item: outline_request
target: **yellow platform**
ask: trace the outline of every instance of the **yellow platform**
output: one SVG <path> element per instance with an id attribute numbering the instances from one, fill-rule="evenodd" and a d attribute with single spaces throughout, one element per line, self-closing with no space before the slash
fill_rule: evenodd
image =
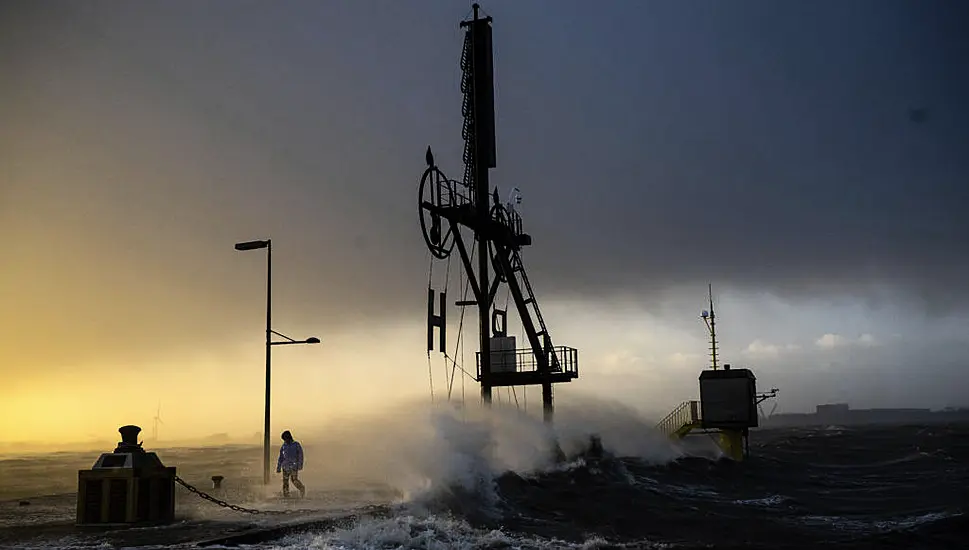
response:
<path id="1" fill-rule="evenodd" d="M 703 424 L 700 415 L 700 405 L 698 400 L 682 402 L 656 426 L 657 429 L 672 439 L 682 439 L 695 430 L 703 429 Z M 717 431 L 719 435 L 717 443 L 725 455 L 736 461 L 741 461 L 745 458 L 744 445 L 744 434 L 742 430 L 730 430 L 722 429 Z"/>

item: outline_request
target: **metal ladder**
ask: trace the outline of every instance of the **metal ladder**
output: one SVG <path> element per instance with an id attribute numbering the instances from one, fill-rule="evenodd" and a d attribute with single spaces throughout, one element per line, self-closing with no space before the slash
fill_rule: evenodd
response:
<path id="1" fill-rule="evenodd" d="M 512 273 L 507 276 L 515 276 L 520 273 L 519 282 L 520 280 L 523 291 L 524 302 L 526 306 L 532 305 L 531 310 L 534 311 L 534 317 L 537 322 L 538 330 L 536 334 L 542 341 L 543 348 L 549 359 L 549 368 L 551 372 L 562 372 L 561 365 L 553 346 L 548 330 L 541 312 L 534 292 L 524 267 L 519 249 L 509 249 L 511 257 L 509 261 L 512 268 Z"/>

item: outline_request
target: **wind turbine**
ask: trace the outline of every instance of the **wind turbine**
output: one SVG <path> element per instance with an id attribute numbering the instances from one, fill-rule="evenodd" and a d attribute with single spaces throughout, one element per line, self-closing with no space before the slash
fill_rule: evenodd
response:
<path id="1" fill-rule="evenodd" d="M 164 424 L 160 416 L 160 402 L 159 402 L 156 414 L 153 420 L 153 441 L 157 442 L 158 438 L 158 428 L 159 424 Z"/>

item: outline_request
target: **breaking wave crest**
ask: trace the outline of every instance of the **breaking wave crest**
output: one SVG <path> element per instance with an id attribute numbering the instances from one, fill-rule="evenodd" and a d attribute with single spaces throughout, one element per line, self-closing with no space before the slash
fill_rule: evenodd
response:
<path id="1" fill-rule="evenodd" d="M 616 455 L 639 458 L 650 463 L 663 464 L 684 456 L 685 452 L 654 431 L 651 425 L 630 410 L 598 403 L 558 411 L 553 429 L 539 419 L 515 409 L 471 407 L 456 407 L 450 404 L 402 406 L 375 417 L 344 423 L 341 428 L 307 438 L 307 473 L 310 483 L 334 478 L 387 484 L 399 491 L 400 502 L 431 503 L 450 494 L 474 495 L 486 507 L 496 505 L 500 501 L 494 481 L 503 474 L 531 475 L 568 467 L 570 457 L 574 460 L 588 448 L 591 436 L 599 437 L 605 451 Z"/>
<path id="2" fill-rule="evenodd" d="M 599 536 L 592 536 L 581 541 L 567 541 L 562 539 L 520 534 L 501 529 L 480 529 L 474 527 L 466 521 L 449 516 L 428 515 L 424 516 L 403 515 L 391 518 L 361 522 L 348 529 L 340 529 L 320 534 L 301 534 L 288 537 L 278 542 L 278 550 L 312 549 L 327 550 L 373 550 L 418 548 L 429 550 L 456 550 L 513 548 L 523 550 L 573 549 L 582 550 L 633 548 L 673 548 L 671 544 L 653 543 L 643 540 L 625 544 L 614 544 Z"/>

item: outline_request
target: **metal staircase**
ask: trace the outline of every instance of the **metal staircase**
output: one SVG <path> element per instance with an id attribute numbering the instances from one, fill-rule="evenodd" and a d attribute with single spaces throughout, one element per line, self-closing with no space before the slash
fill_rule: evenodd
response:
<path id="1" fill-rule="evenodd" d="M 693 430 L 702 428 L 702 422 L 700 402 L 696 400 L 692 400 L 683 402 L 675 408 L 662 420 L 656 425 L 656 429 L 669 437 L 678 439 L 684 437 Z"/>
<path id="2" fill-rule="evenodd" d="M 520 287 L 523 291 L 524 302 L 526 306 L 530 306 L 530 313 L 534 313 L 534 318 L 537 323 L 537 329 L 536 334 L 542 342 L 542 347 L 548 358 L 550 372 L 562 372 L 562 367 L 552 342 L 533 289 L 525 270 L 521 256 L 520 249 L 510 248 L 508 252 L 510 256 L 509 261 L 512 273 L 508 276 L 517 277 L 521 283 Z M 494 264 L 496 268 L 500 268 L 500 263 L 495 260 Z"/>

